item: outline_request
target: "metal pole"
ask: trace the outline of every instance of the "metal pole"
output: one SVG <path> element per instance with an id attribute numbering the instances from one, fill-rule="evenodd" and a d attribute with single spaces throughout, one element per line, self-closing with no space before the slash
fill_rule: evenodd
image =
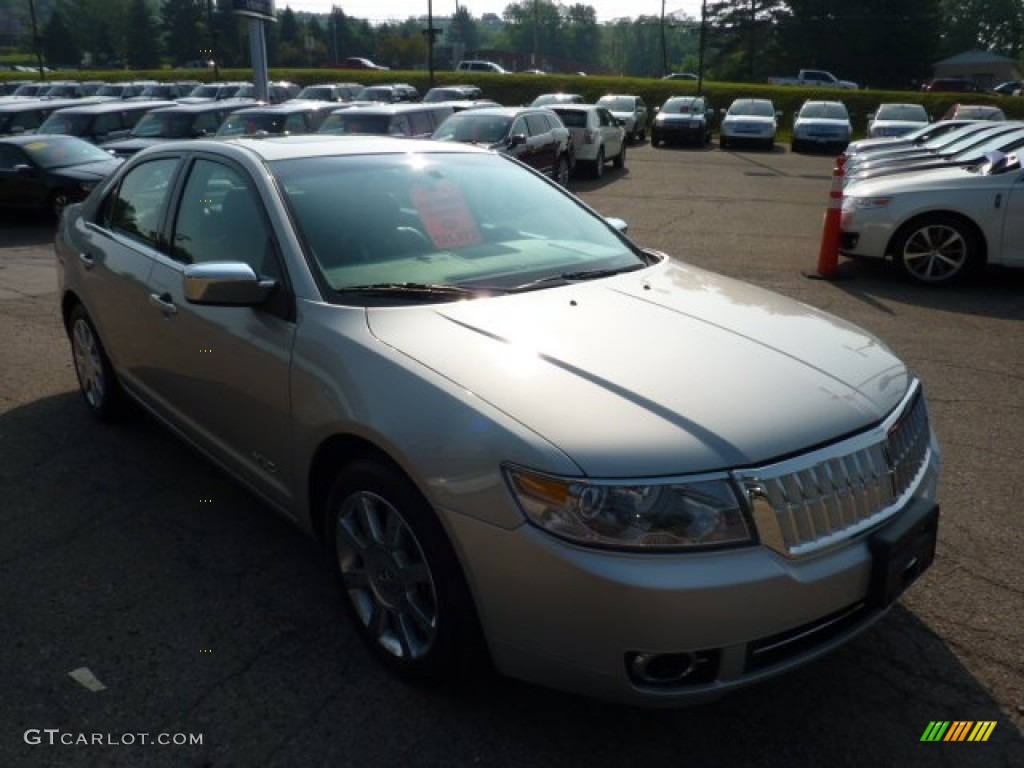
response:
<path id="1" fill-rule="evenodd" d="M 706 33 L 706 0 L 702 0 L 701 9 L 701 19 L 699 45 L 698 80 L 697 92 L 702 93 L 704 73 L 704 64 Z"/>
<path id="2" fill-rule="evenodd" d="M 33 45 L 36 55 L 40 80 L 45 81 L 45 72 L 42 55 L 41 39 L 38 30 L 36 11 L 35 7 L 34 0 L 29 0 Z"/>
<path id="3" fill-rule="evenodd" d="M 428 67 L 429 77 L 428 81 L 430 89 L 434 87 L 434 33 L 432 9 L 432 0 L 428 0 L 428 28 L 427 35 L 428 57 Z"/>
<path id="4" fill-rule="evenodd" d="M 249 23 L 250 49 L 254 78 L 256 97 L 259 101 L 269 102 L 268 76 L 265 37 L 263 20 L 252 18 Z"/>
<path id="5" fill-rule="evenodd" d="M 665 25 L 665 0 L 662 0 L 661 7 L 660 32 L 661 40 L 661 47 L 663 70 L 663 75 L 667 75 L 669 73 L 667 61 L 667 51 Z"/>

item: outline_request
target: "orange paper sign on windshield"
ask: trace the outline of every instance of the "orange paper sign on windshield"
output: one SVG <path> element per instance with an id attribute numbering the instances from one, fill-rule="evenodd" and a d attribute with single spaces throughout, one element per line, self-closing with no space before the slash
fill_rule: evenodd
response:
<path id="1" fill-rule="evenodd" d="M 435 246 L 444 249 L 454 249 L 478 245 L 484 241 L 461 190 L 452 182 L 442 182 L 437 184 L 417 184 L 412 188 L 411 197 L 418 214 Z"/>

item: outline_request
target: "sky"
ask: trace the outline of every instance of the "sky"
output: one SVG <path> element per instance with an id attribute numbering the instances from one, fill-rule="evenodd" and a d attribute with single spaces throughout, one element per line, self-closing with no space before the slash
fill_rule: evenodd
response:
<path id="1" fill-rule="evenodd" d="M 328 14 L 334 4 L 339 6 L 347 16 L 368 19 L 372 22 L 394 21 L 427 14 L 428 0 L 275 0 L 275 9 L 279 12 L 289 7 L 294 11 Z M 584 0 L 555 0 L 559 4 L 570 5 L 578 2 L 595 7 L 599 21 L 642 15 L 661 16 L 661 0 Z M 479 18 L 486 13 L 501 15 L 510 0 L 459 0 L 457 5 L 464 5 L 474 17 Z M 679 11 L 697 19 L 700 12 L 700 0 L 666 0 L 666 15 Z M 448 16 L 455 12 L 457 0 L 432 0 L 432 11 L 435 16 Z"/>

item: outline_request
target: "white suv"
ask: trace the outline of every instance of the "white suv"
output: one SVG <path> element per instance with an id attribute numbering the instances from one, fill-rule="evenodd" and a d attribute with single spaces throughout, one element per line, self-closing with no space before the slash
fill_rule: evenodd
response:
<path id="1" fill-rule="evenodd" d="M 459 62 L 457 67 L 457 71 L 464 71 L 487 72 L 498 74 L 506 74 L 507 72 L 503 67 L 493 62 L 482 60 L 464 60 Z"/>

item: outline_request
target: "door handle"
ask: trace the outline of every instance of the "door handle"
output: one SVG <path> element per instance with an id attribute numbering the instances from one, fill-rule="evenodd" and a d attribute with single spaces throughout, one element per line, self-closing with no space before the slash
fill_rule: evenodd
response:
<path id="1" fill-rule="evenodd" d="M 165 317 L 170 317 L 176 314 L 178 310 L 170 294 L 166 292 L 162 294 L 150 294 L 149 299 L 149 303 L 159 309 Z"/>
<path id="2" fill-rule="evenodd" d="M 86 270 L 92 270 L 95 266 L 95 259 L 90 253 L 86 253 L 80 252 L 78 255 L 81 262 Z"/>

